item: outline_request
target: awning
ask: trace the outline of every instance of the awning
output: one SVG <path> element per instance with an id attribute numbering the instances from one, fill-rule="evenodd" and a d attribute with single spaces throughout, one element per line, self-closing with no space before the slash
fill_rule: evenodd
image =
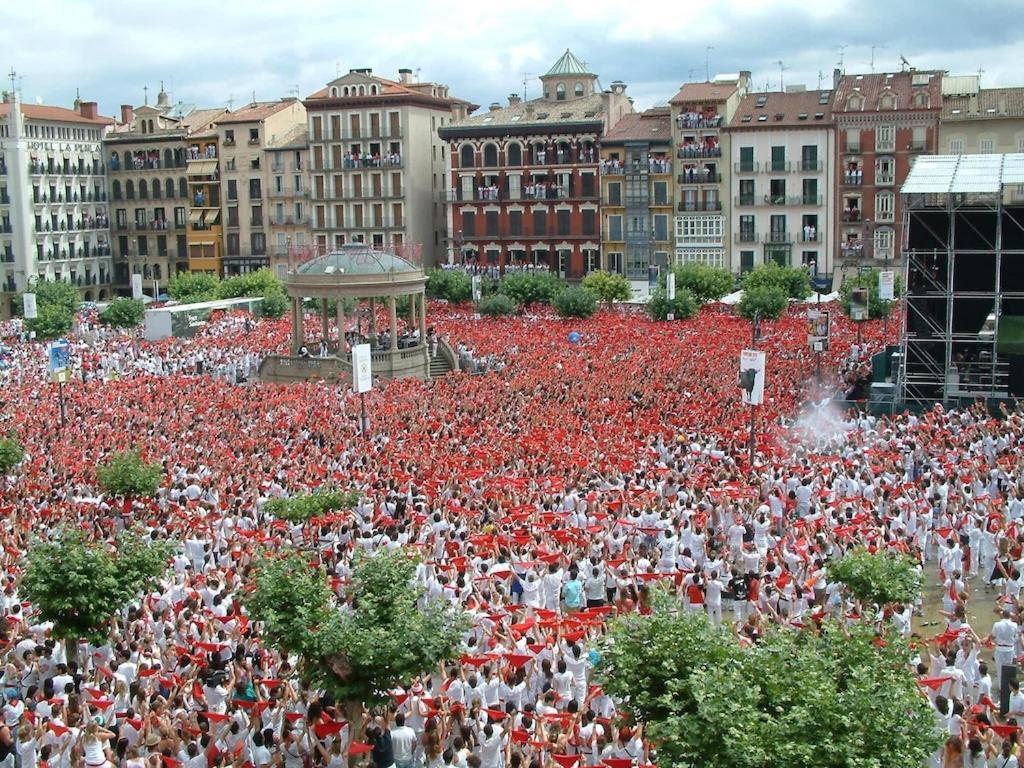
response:
<path id="1" fill-rule="evenodd" d="M 206 225 L 212 225 L 216 224 L 219 218 L 220 214 L 220 209 L 213 209 L 215 210 L 208 211 L 205 220 Z"/>
<path id="2" fill-rule="evenodd" d="M 190 210 L 188 220 L 190 224 L 195 224 L 200 222 L 203 216 L 204 212 L 203 210 Z"/>
<path id="3" fill-rule="evenodd" d="M 218 161 L 214 159 L 206 159 L 194 161 L 190 160 L 187 164 L 187 173 L 190 175 L 211 175 L 216 173 L 218 165 Z"/>

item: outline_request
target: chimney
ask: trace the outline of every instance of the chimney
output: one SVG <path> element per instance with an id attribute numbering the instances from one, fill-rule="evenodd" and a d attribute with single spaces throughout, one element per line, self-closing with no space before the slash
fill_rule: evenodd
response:
<path id="1" fill-rule="evenodd" d="M 532 117 L 534 113 L 534 105 L 530 100 L 525 103 L 525 111 L 526 115 Z"/>
<path id="2" fill-rule="evenodd" d="M 407 85 L 411 83 L 412 79 L 412 70 L 408 68 L 403 68 L 398 70 L 399 74 L 399 80 L 402 85 Z"/>
<path id="3" fill-rule="evenodd" d="M 489 111 L 493 112 L 497 111 L 501 109 L 501 105 L 497 102 L 492 102 L 489 107 Z"/>
<path id="4" fill-rule="evenodd" d="M 97 119 L 98 113 L 98 105 L 96 101 L 80 102 L 79 112 L 85 119 Z"/>
<path id="5" fill-rule="evenodd" d="M 612 91 L 615 94 L 620 95 L 624 93 L 626 89 L 626 85 L 622 81 L 616 80 L 611 83 Z"/>
<path id="6" fill-rule="evenodd" d="M 998 100 L 998 114 L 1003 115 L 1007 115 L 1007 106 L 1005 97 Z"/>
<path id="7" fill-rule="evenodd" d="M 120 106 L 121 112 L 121 122 L 124 124 L 129 124 L 133 122 L 134 114 L 132 105 L 124 104 Z"/>
<path id="8" fill-rule="evenodd" d="M 508 96 L 508 102 L 509 106 L 515 106 L 521 103 L 521 97 L 516 93 L 510 93 Z"/>
<path id="9" fill-rule="evenodd" d="M 838 89 L 842 75 L 842 71 L 838 67 L 833 70 L 833 89 Z"/>

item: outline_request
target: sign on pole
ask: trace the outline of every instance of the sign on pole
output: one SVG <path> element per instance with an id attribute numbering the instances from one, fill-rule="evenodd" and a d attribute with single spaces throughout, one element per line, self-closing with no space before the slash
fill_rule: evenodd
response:
<path id="1" fill-rule="evenodd" d="M 669 271 L 667 275 L 666 286 L 666 295 L 668 300 L 671 301 L 676 298 L 676 288 L 675 275 L 673 271 Z"/>
<path id="2" fill-rule="evenodd" d="M 765 364 L 766 357 L 764 352 L 755 350 L 742 350 L 740 358 L 739 373 L 739 381 L 742 392 L 742 400 L 745 405 L 759 405 L 763 404 L 764 390 Z"/>
<path id="3" fill-rule="evenodd" d="M 828 311 L 816 310 L 809 310 L 807 315 L 808 319 L 808 342 L 812 350 L 818 352 L 827 351 L 829 347 L 830 329 L 830 314 Z"/>
<path id="4" fill-rule="evenodd" d="M 894 281 L 895 275 L 894 271 L 883 271 L 879 273 L 879 298 L 884 301 L 893 301 L 895 297 L 894 292 Z"/>
<path id="5" fill-rule="evenodd" d="M 132 298 L 136 300 L 142 299 L 143 293 L 143 279 L 141 274 L 133 273 L 131 279 Z"/>
<path id="6" fill-rule="evenodd" d="M 48 349 L 49 367 L 52 381 L 56 383 L 65 383 L 70 380 L 71 369 L 70 366 L 70 345 L 67 340 L 61 339 L 51 343 Z"/>
<path id="7" fill-rule="evenodd" d="M 472 285 L 472 297 L 475 302 L 479 302 L 482 297 L 482 277 L 478 274 L 474 274 L 471 279 Z"/>
<path id="8" fill-rule="evenodd" d="M 25 319 L 34 319 L 38 317 L 36 297 L 35 293 L 25 293 L 23 296 L 23 314 Z"/>
<path id="9" fill-rule="evenodd" d="M 860 287 L 851 289 L 849 293 L 850 311 L 851 320 L 858 321 L 863 321 L 868 319 L 868 314 L 869 294 L 867 288 Z"/>
<path id="10" fill-rule="evenodd" d="M 360 393 L 364 393 L 370 390 L 372 386 L 371 353 L 370 344 L 356 344 L 352 350 L 353 386 L 355 392 Z"/>

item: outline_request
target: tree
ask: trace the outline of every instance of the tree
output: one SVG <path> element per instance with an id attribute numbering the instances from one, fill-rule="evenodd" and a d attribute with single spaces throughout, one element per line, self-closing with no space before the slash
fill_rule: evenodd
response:
<path id="1" fill-rule="evenodd" d="M 471 279 L 464 271 L 452 269 L 433 269 L 427 275 L 426 292 L 434 298 L 447 300 L 451 303 L 461 303 L 469 300 L 472 295 L 472 284 Z"/>
<path id="2" fill-rule="evenodd" d="M 128 328 L 136 327 L 142 322 L 145 312 L 143 301 L 125 298 L 115 298 L 98 317 L 103 323 L 117 327 Z"/>
<path id="3" fill-rule="evenodd" d="M 801 267 L 788 266 L 784 267 L 773 262 L 766 265 L 760 266 L 746 273 L 741 281 L 744 292 L 756 288 L 773 287 L 781 289 L 788 298 L 803 299 L 812 293 L 809 272 Z"/>
<path id="4" fill-rule="evenodd" d="M 614 301 L 628 301 L 632 296 L 632 291 L 629 281 L 623 276 L 619 274 L 612 274 L 601 269 L 590 273 L 582 280 L 582 287 L 595 295 L 598 300 L 606 303 L 610 309 Z"/>
<path id="5" fill-rule="evenodd" d="M 108 494 L 130 496 L 151 496 L 155 494 L 163 478 L 163 467 L 157 463 L 147 464 L 142 460 L 140 452 L 136 449 L 130 451 L 115 453 L 96 469 L 97 480 Z"/>
<path id="6" fill-rule="evenodd" d="M 35 293 L 37 306 L 39 310 L 47 306 L 58 306 L 64 309 L 66 313 L 73 316 L 78 309 L 81 300 L 77 289 L 71 282 L 64 281 L 36 280 L 27 292 Z M 23 312 L 23 299 L 19 298 L 19 303 Z"/>
<path id="7" fill-rule="evenodd" d="M 169 280 L 167 291 L 171 298 L 181 303 L 193 303 L 213 300 L 218 298 L 218 288 L 219 280 L 213 275 L 201 272 L 185 272 L 179 271 Z"/>
<path id="8" fill-rule="evenodd" d="M 755 315 L 759 315 L 763 319 L 776 319 L 782 315 L 789 303 L 787 295 L 781 287 L 768 285 L 744 289 L 744 293 L 739 303 L 738 308 L 741 315 L 748 319 L 754 319 Z"/>
<path id="9" fill-rule="evenodd" d="M 735 284 L 735 279 L 733 275 L 728 269 L 696 263 L 688 263 L 674 268 L 676 290 L 685 289 L 689 291 L 695 301 L 702 305 L 709 302 L 718 300 L 732 291 Z M 664 285 L 664 278 L 660 281 Z"/>
<path id="10" fill-rule="evenodd" d="M 892 603 L 912 603 L 920 594 L 922 578 L 912 559 L 904 555 L 883 550 L 873 553 L 860 546 L 830 563 L 828 571 L 831 580 L 842 582 L 857 599 L 866 605 L 874 604 L 880 606 Z"/>
<path id="11" fill-rule="evenodd" d="M 262 295 L 262 301 L 259 306 L 259 312 L 261 316 L 269 318 L 277 319 L 281 317 L 288 311 L 289 305 L 289 301 L 287 295 L 281 290 L 269 290 Z"/>
<path id="12" fill-rule="evenodd" d="M 12 433 L 9 437 L 0 439 L 0 474 L 5 475 L 9 474 L 24 458 L 24 452 L 23 448 Z"/>
<path id="13" fill-rule="evenodd" d="M 865 273 L 844 281 L 840 289 L 840 295 L 843 311 L 850 317 L 850 289 L 858 287 L 868 289 L 868 314 L 871 319 L 884 318 L 890 314 L 892 302 L 881 300 L 879 285 L 881 270 L 873 269 Z M 894 282 L 894 299 L 902 295 L 902 278 L 896 274 Z"/>
<path id="14" fill-rule="evenodd" d="M 356 506 L 361 498 L 359 493 L 354 491 L 343 491 L 327 488 L 322 488 L 312 493 L 289 498 L 272 498 L 265 506 L 265 511 L 277 518 L 293 522 L 305 522 L 314 517 L 322 516 L 333 511 L 349 510 Z"/>
<path id="15" fill-rule="evenodd" d="M 74 313 L 61 304 L 37 305 L 37 318 L 25 319 L 25 326 L 30 332 L 34 332 L 37 339 L 43 340 L 60 338 L 67 335 L 71 328 L 74 320 Z"/>
<path id="16" fill-rule="evenodd" d="M 244 601 L 251 618 L 263 623 L 262 637 L 271 644 L 298 655 L 301 676 L 347 704 L 350 720 L 354 722 L 361 704 L 386 704 L 391 690 L 419 675 L 430 674 L 439 662 L 453 658 L 466 623 L 463 614 L 441 599 L 421 602 L 425 590 L 414 581 L 416 560 L 402 550 L 358 557 L 345 596 L 351 603 L 351 610 L 341 613 L 321 568 L 311 568 L 308 560 L 297 554 L 261 561 L 255 568 L 253 588 Z"/>
<path id="17" fill-rule="evenodd" d="M 39 613 L 39 622 L 53 622 L 53 635 L 72 643 L 83 638 L 96 645 L 108 642 L 110 635 L 109 625 L 123 607 L 138 599 L 141 593 L 149 591 L 166 569 L 173 548 L 169 543 L 143 541 L 133 532 L 124 532 L 112 547 L 104 543 L 84 539 L 79 531 L 69 530 L 55 540 L 36 543 L 28 550 L 26 570 L 20 585 L 21 592 Z"/>
<path id="18" fill-rule="evenodd" d="M 678 320 L 688 319 L 697 313 L 699 309 L 699 305 L 688 289 L 677 287 L 675 298 L 669 302 L 665 287 L 659 286 L 653 290 L 646 307 L 647 313 L 654 321 L 667 321 L 669 312 L 673 315 L 673 319 Z"/>
<path id="19" fill-rule="evenodd" d="M 261 296 L 268 292 L 284 292 L 283 285 L 274 273 L 268 268 L 262 268 L 255 271 L 230 277 L 216 284 L 216 299 L 230 299 L 244 297 L 256 297 Z"/>
<path id="20" fill-rule="evenodd" d="M 563 317 L 586 318 L 594 314 L 597 308 L 597 298 L 595 294 L 585 288 L 576 286 L 567 288 L 554 296 L 552 303 L 559 314 Z"/>
<path id="21" fill-rule="evenodd" d="M 516 306 L 512 299 L 505 295 L 501 294 L 497 294 L 484 297 L 477 303 L 477 310 L 481 315 L 490 317 L 505 316 L 514 314 L 516 310 Z"/>
<path id="22" fill-rule="evenodd" d="M 771 629 L 760 643 L 744 649 L 730 633 L 712 627 L 704 613 L 683 613 L 659 600 L 652 616 L 627 615 L 614 620 L 601 646 L 598 673 L 603 691 L 625 702 L 657 747 L 659 764 L 681 767 L 764 768 L 795 765 L 817 768 L 848 766 L 895 768 L 923 764 L 941 741 L 928 700 L 920 694 L 910 667 L 910 648 L 892 631 L 880 638 L 869 621 L 849 628 L 839 623 L 826 623 L 821 630 Z"/>
<path id="23" fill-rule="evenodd" d="M 520 306 L 529 306 L 536 303 L 551 304 L 555 296 L 567 288 L 566 282 L 550 272 L 518 272 L 504 275 L 499 287 L 499 292 L 507 296 Z"/>

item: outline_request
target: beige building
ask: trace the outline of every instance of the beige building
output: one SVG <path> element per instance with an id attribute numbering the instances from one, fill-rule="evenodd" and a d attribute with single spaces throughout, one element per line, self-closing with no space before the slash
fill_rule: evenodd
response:
<path id="1" fill-rule="evenodd" d="M 739 104 L 749 90 L 750 72 L 742 72 L 736 75 L 718 75 L 710 82 L 684 84 L 676 95 L 670 100 L 674 154 L 675 194 L 674 259 L 676 263 L 700 263 L 739 271 L 739 263 L 731 263 L 729 238 L 731 173 L 729 162 L 729 135 L 722 130 L 732 118 Z"/>
<path id="2" fill-rule="evenodd" d="M 226 112 L 222 109 L 197 109 L 181 115 L 172 108 L 168 94 L 161 89 L 155 105 L 122 105 L 120 121 L 103 139 L 113 239 L 113 275 L 115 292 L 125 295 L 130 292 L 131 274 L 142 274 L 145 293 L 165 292 L 168 279 L 179 271 L 189 271 L 188 235 L 189 211 L 192 206 L 187 169 L 195 138 L 211 131 L 215 120 Z"/>
<path id="3" fill-rule="evenodd" d="M 301 147 L 289 155 L 280 149 L 306 128 L 306 109 L 296 97 L 269 102 L 254 102 L 222 116 L 216 123 L 220 152 L 220 165 L 224 231 L 222 270 L 224 276 L 236 275 L 269 266 L 272 246 L 276 234 L 288 232 L 309 216 L 308 200 L 301 195 L 309 188 L 305 178 L 305 163 Z"/>
<path id="4" fill-rule="evenodd" d="M 283 136 L 279 137 L 266 147 L 270 170 L 268 246 L 271 267 L 283 277 L 282 267 L 286 270 L 290 251 L 302 253 L 308 250 L 312 243 L 312 209 L 310 200 L 309 151 L 308 129 L 304 123 Z"/>
<path id="5" fill-rule="evenodd" d="M 409 69 L 400 70 L 398 82 L 377 76 L 369 69 L 354 69 L 305 99 L 308 121 L 313 213 L 312 233 L 316 247 L 325 250 L 353 242 L 396 247 L 407 257 L 432 266 L 445 251 L 445 208 L 436 193 L 444 188 L 446 145 L 437 130 L 467 115 L 473 105 L 449 95 L 447 85 L 415 82 Z"/>

